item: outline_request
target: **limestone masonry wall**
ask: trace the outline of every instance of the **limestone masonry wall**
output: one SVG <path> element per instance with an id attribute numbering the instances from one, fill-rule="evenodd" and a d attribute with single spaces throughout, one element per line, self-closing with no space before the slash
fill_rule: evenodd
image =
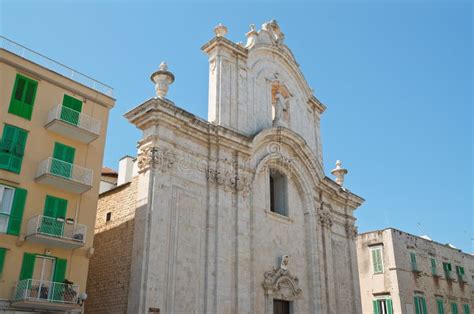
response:
<path id="1" fill-rule="evenodd" d="M 90 261 L 87 290 L 88 298 L 85 305 L 85 313 L 126 313 L 128 296 L 133 238 L 134 222 L 136 203 L 137 180 L 135 179 L 130 182 L 100 195 L 97 213 L 94 246 L 95 252 Z M 111 215 L 110 220 L 106 222 L 106 218 L 109 211 Z"/>

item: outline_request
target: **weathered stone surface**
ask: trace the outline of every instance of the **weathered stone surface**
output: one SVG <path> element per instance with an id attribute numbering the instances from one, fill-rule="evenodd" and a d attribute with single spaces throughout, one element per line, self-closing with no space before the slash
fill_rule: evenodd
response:
<path id="1" fill-rule="evenodd" d="M 319 119 L 325 108 L 312 94 L 291 52 L 283 43 L 284 37 L 276 21 L 270 21 L 258 31 L 253 29 L 247 34 L 248 42 L 245 46 L 226 40 L 224 28 L 219 26 L 216 37 L 201 48 L 209 55 L 210 71 L 209 94 L 209 121 L 198 118 L 163 98 L 150 99 L 126 114 L 126 118 L 143 131 L 143 138 L 139 141 L 136 203 L 128 301 L 128 313 L 146 313 L 149 308 L 159 308 L 162 313 L 273 313 L 273 298 L 291 301 L 293 313 L 360 313 L 360 303 L 353 228 L 355 220 L 352 212 L 364 201 L 324 175 L 322 164 L 321 140 L 319 134 Z M 271 211 L 269 171 L 279 171 L 286 179 L 287 217 Z M 288 256 L 286 269 L 281 268 L 281 256 Z M 273 113 L 279 109 L 275 124 Z M 280 102 L 276 108 L 276 94 Z"/>

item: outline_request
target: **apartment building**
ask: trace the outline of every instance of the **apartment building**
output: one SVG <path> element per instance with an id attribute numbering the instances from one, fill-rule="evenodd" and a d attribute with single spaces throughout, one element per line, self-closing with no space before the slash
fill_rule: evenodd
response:
<path id="1" fill-rule="evenodd" d="M 420 237 L 392 228 L 382 230 L 364 233 L 357 236 L 357 251 L 362 307 L 363 313 L 386 314 L 395 313 L 402 314 L 470 314 L 473 309 L 474 256 L 467 254 L 449 244 L 438 243 L 425 236 Z"/>
<path id="2" fill-rule="evenodd" d="M 67 311 L 81 310 L 81 306 L 87 297 L 85 293 L 89 259 L 93 253 L 93 239 L 100 178 L 109 111 L 114 105 L 111 88 L 97 81 L 3 37 L 0 37 L 0 274 L 0 311 L 12 312 L 25 311 Z"/>

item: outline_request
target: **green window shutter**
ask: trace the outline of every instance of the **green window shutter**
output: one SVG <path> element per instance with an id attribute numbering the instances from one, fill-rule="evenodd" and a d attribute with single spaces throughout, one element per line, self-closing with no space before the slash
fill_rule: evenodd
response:
<path id="1" fill-rule="evenodd" d="M 65 121 L 72 124 L 76 125 L 79 123 L 80 113 L 82 111 L 82 107 L 83 103 L 79 100 L 68 95 L 64 95 L 61 112 L 61 120 Z"/>
<path id="2" fill-rule="evenodd" d="M 51 171 L 52 173 L 63 177 L 70 178 L 72 174 L 72 169 L 74 161 L 75 153 L 75 149 L 72 147 L 56 142 L 54 147 L 53 158 L 58 160 L 53 160 L 51 167 Z M 60 162 L 62 161 L 67 163 Z"/>
<path id="3" fill-rule="evenodd" d="M 10 215 L 9 224 L 8 223 L 7 233 L 13 235 L 20 235 L 21 224 L 27 195 L 27 190 L 19 188 L 16 188 L 15 190 L 12 207 Z"/>
<path id="4" fill-rule="evenodd" d="M 463 306 L 463 310 L 464 314 L 470 314 L 470 311 L 469 304 L 464 304 Z"/>
<path id="5" fill-rule="evenodd" d="M 44 215 L 46 217 L 43 217 L 40 230 L 43 233 L 56 236 L 62 236 L 64 229 L 64 222 L 58 221 L 57 222 L 56 218 L 61 218 L 65 219 L 67 208 L 68 201 L 67 200 L 47 195 L 45 200 Z"/>
<path id="6" fill-rule="evenodd" d="M 35 254 L 28 253 L 24 253 L 22 265 L 20 274 L 20 278 L 19 280 L 31 279 L 33 275 L 35 260 L 36 257 Z"/>
<path id="7" fill-rule="evenodd" d="M 24 155 L 26 140 L 27 140 L 28 132 L 20 128 L 6 124 L 3 130 L 2 141 L 0 147 L 0 168 L 14 172 L 19 173 L 21 169 L 22 161 Z"/>
<path id="8" fill-rule="evenodd" d="M 386 299 L 387 308 L 388 314 L 393 314 L 393 304 L 391 299 Z"/>
<path id="9" fill-rule="evenodd" d="M 451 304 L 452 312 L 454 314 L 458 314 L 458 308 L 456 303 L 452 302 Z"/>
<path id="10" fill-rule="evenodd" d="M 421 310 L 420 305 L 418 299 L 419 298 L 415 296 L 414 298 L 415 312 L 417 314 L 421 314 Z"/>
<path id="11" fill-rule="evenodd" d="M 422 313 L 424 314 L 428 314 L 426 301 L 424 297 L 420 297 L 422 305 Z"/>
<path id="12" fill-rule="evenodd" d="M 379 305 L 377 300 L 373 300 L 373 313 L 376 314 L 380 314 L 379 309 Z"/>
<path id="13" fill-rule="evenodd" d="M 54 270 L 53 279 L 54 282 L 63 282 L 65 278 L 67 264 L 67 260 L 58 258 L 56 258 Z"/>
<path id="14" fill-rule="evenodd" d="M 0 248 L 0 279 L 3 272 L 3 268 L 5 263 L 6 249 L 4 248 Z"/>
<path id="15" fill-rule="evenodd" d="M 22 117 L 26 119 L 31 120 L 32 112 L 36 94 L 37 86 L 37 82 L 31 79 L 25 77 L 21 75 L 17 74 L 15 83 L 9 108 L 9 113 Z"/>
<path id="16" fill-rule="evenodd" d="M 438 314 L 444 314 L 444 309 L 443 300 L 439 299 L 437 299 L 436 302 L 437 302 Z"/>
<path id="17" fill-rule="evenodd" d="M 64 95 L 62 106 L 72 109 L 81 113 L 82 109 L 83 102 L 75 98 L 68 95 Z"/>
<path id="18" fill-rule="evenodd" d="M 412 268 L 412 270 L 417 270 L 416 254 L 413 252 L 411 252 L 410 255 L 411 262 Z"/>
<path id="19" fill-rule="evenodd" d="M 437 274 L 436 267 L 436 260 L 432 258 L 430 259 L 431 263 L 432 274 L 435 275 Z"/>

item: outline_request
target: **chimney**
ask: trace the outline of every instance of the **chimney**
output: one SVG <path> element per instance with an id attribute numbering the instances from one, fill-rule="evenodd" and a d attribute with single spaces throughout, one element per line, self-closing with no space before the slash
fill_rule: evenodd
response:
<path id="1" fill-rule="evenodd" d="M 133 171 L 135 160 L 136 159 L 130 156 L 125 156 L 120 159 L 119 164 L 118 176 L 117 185 L 118 186 L 131 181 L 133 176 Z"/>

